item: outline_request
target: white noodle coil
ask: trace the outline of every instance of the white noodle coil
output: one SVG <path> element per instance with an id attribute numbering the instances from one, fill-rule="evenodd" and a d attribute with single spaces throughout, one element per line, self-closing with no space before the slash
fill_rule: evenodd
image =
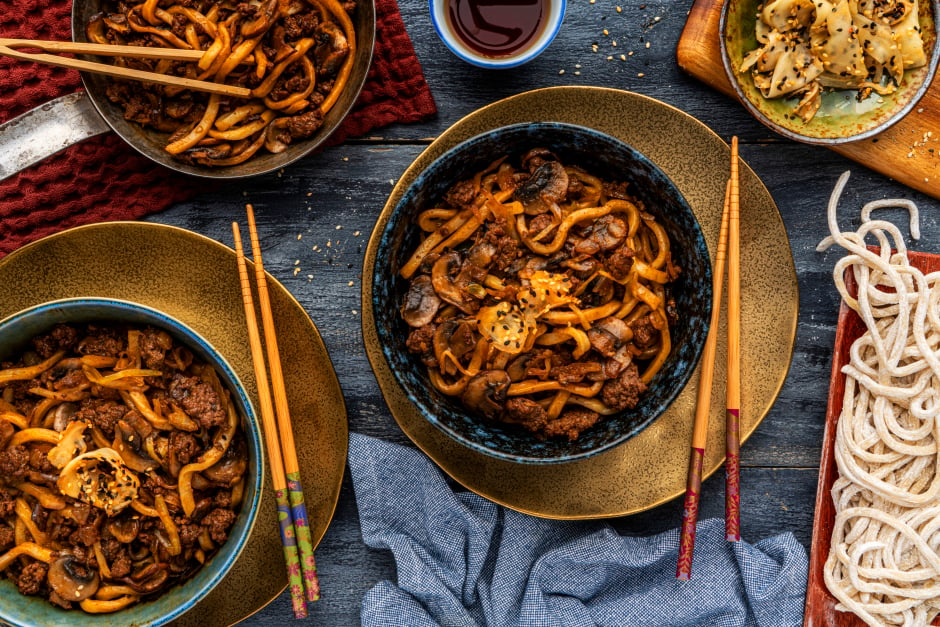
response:
<path id="1" fill-rule="evenodd" d="M 828 203 L 828 222 L 831 235 L 819 244 L 819 251 L 837 243 L 849 253 L 834 266 L 834 281 L 845 303 L 862 317 L 867 331 L 851 345 L 848 364 L 842 370 L 846 378 L 843 404 L 836 431 L 835 454 L 839 475 L 830 492 L 836 511 L 830 553 L 823 570 L 827 588 L 839 601 L 838 610 L 851 611 L 870 625 L 927 626 L 940 612 L 940 369 L 940 273 L 924 274 L 909 264 L 902 234 L 893 223 L 870 219 L 870 210 L 890 206 L 907 208 L 911 213 L 911 234 L 919 238 L 916 207 L 910 201 L 886 200 L 868 204 L 862 211 L 862 223 L 857 232 L 839 232 L 836 216 L 837 203 L 849 175 L 842 175 Z M 850 272 L 858 287 L 856 296 L 850 295 L 844 278 Z M 869 250 L 865 243 L 872 238 L 878 250 Z"/>

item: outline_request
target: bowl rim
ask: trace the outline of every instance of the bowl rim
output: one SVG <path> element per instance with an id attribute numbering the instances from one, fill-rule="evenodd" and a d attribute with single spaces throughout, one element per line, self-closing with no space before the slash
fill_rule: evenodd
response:
<path id="1" fill-rule="evenodd" d="M 731 64 L 730 54 L 727 49 L 726 31 L 728 26 L 728 18 L 729 8 L 733 0 L 729 0 L 722 3 L 719 20 L 718 33 L 720 54 L 726 77 L 738 99 L 750 114 L 769 129 L 791 140 L 813 145 L 832 146 L 849 143 L 871 138 L 882 133 L 908 115 L 931 87 L 940 63 L 940 0 L 926 0 L 933 12 L 934 30 L 934 45 L 927 50 L 930 56 L 925 77 L 907 103 L 892 116 L 873 127 L 855 134 L 837 137 L 816 137 L 803 134 L 774 122 L 755 105 L 741 87 L 737 73 Z"/>
<path id="2" fill-rule="evenodd" d="M 562 464 L 580 461 L 597 455 L 621 445 L 642 431 L 660 417 L 688 384 L 701 358 L 706 338 L 710 328 L 710 314 L 712 306 L 712 262 L 701 226 L 690 204 L 669 176 L 647 156 L 627 142 L 591 127 L 572 123 L 552 121 L 530 121 L 504 125 L 481 132 L 458 143 L 434 159 L 425 169 L 418 173 L 389 214 L 377 243 L 377 253 L 390 248 L 388 241 L 393 230 L 406 220 L 402 216 L 405 205 L 431 174 L 458 153 L 465 150 L 497 133 L 517 132 L 534 127 L 583 134 L 609 142 L 631 155 L 662 179 L 672 195 L 692 220 L 695 228 L 693 236 L 706 253 L 703 263 L 707 275 L 702 279 L 708 290 L 702 314 L 703 323 L 700 341 L 694 344 L 690 362 L 683 377 L 678 378 L 670 393 L 659 404 L 659 409 L 638 423 L 627 432 L 595 448 L 583 452 L 553 457 L 542 457 L 512 453 L 486 446 L 468 438 L 437 419 L 433 402 L 428 404 L 414 394 L 393 363 L 392 350 L 388 343 L 383 341 L 384 334 L 380 327 L 379 316 L 374 316 L 373 322 L 382 354 L 395 380 L 406 396 L 428 422 L 455 441 L 473 450 L 501 460 L 532 465 Z M 375 311 L 383 311 L 385 303 L 380 301 L 380 290 L 372 289 L 372 306 Z M 372 276 L 381 276 L 384 270 L 381 254 L 376 254 Z M 392 308 L 397 316 L 397 306 Z"/>
<path id="3" fill-rule="evenodd" d="M 363 64 L 358 71 L 355 63 L 344 92 L 325 118 L 333 116 L 334 112 L 338 112 L 332 120 L 318 129 L 319 136 L 302 140 L 310 144 L 296 144 L 301 147 L 285 161 L 270 164 L 266 167 L 255 169 L 243 167 L 252 164 L 256 155 L 242 163 L 234 166 L 213 167 L 189 164 L 175 159 L 168 153 L 162 159 L 148 152 L 130 130 L 144 129 L 137 123 L 124 120 L 123 115 L 112 119 L 111 104 L 96 85 L 99 76 L 86 72 L 79 73 L 85 91 L 95 110 L 110 130 L 138 153 L 154 163 L 186 175 L 212 180 L 237 180 L 268 174 L 289 166 L 318 150 L 325 147 L 329 139 L 340 127 L 352 112 L 367 81 L 373 63 L 377 26 L 375 0 L 358 0 L 357 15 L 352 18 L 355 26 L 359 19 L 365 20 L 365 33 L 356 32 L 357 37 L 356 60 Z M 73 0 L 71 12 L 71 37 L 74 42 L 87 42 L 80 16 L 83 7 L 93 1 L 100 3 L 108 0 Z M 94 60 L 92 55 L 77 55 L 79 59 Z M 365 15 L 361 18 L 357 16 L 366 8 Z"/>
<path id="4" fill-rule="evenodd" d="M 254 471 L 255 477 L 252 483 L 253 497 L 250 502 L 243 502 L 239 517 L 246 517 L 244 531 L 237 537 L 228 557 L 220 563 L 218 571 L 192 593 L 186 596 L 185 601 L 169 612 L 134 623 L 140 627 L 154 627 L 165 624 L 182 616 L 204 598 L 220 583 L 240 557 L 254 529 L 261 501 L 266 463 L 266 455 L 262 440 L 262 433 L 255 409 L 244 385 L 224 356 L 196 331 L 176 318 L 150 306 L 124 299 L 100 297 L 70 297 L 43 302 L 18 311 L 0 319 L 0 334 L 13 324 L 32 316 L 56 309 L 78 309 L 98 306 L 111 307 L 128 313 L 143 314 L 145 318 L 152 318 L 154 325 L 184 337 L 186 342 L 197 346 L 215 361 L 213 367 L 220 368 L 231 385 L 226 384 L 226 388 L 237 396 L 246 426 L 246 436 L 257 452 L 254 463 L 248 466 Z M 0 619 L 8 619 L 6 604 L 0 604 Z M 195 580 L 193 576 L 173 587 L 182 589 Z M 66 615 L 87 615 L 79 610 L 69 611 L 61 610 Z M 21 595 L 25 599 L 44 602 L 40 597 Z M 130 607 L 146 607 L 146 603 Z M 220 556 L 217 552 L 209 562 Z M 233 540 L 230 536 L 225 545 Z M 121 610 L 115 614 L 121 616 Z"/>
<path id="5" fill-rule="evenodd" d="M 511 69 L 527 63 L 538 56 L 548 48 L 558 34 L 564 21 L 566 13 L 567 0 L 550 0 L 558 7 L 557 16 L 546 25 L 547 35 L 540 36 L 541 43 L 531 47 L 522 54 L 517 56 L 511 55 L 504 57 L 485 57 L 456 44 L 450 33 L 450 29 L 445 26 L 447 18 L 439 13 L 436 5 L 439 0 L 428 0 L 430 17 L 433 26 L 439 38 L 452 53 L 465 62 L 484 69 Z"/>

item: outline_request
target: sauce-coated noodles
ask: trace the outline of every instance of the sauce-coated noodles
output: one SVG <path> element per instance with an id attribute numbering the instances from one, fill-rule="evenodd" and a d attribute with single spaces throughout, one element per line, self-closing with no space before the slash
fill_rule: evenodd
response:
<path id="1" fill-rule="evenodd" d="M 225 541 L 242 502 L 248 459 L 239 417 L 216 373 L 161 330 L 92 325 L 60 326 L 33 340 L 33 347 L 13 362 L 0 365 L 0 570 L 25 594 L 41 595 L 65 610 L 76 605 L 90 614 L 116 611 L 159 593 L 193 575 Z"/>
<path id="2" fill-rule="evenodd" d="M 440 392 L 458 398 L 474 412 L 528 429 L 540 437 L 566 437 L 573 440 L 602 417 L 634 406 L 668 356 L 671 348 L 670 329 L 677 315 L 667 285 L 678 276 L 665 229 L 623 183 L 605 182 L 543 148 L 533 148 L 516 163 L 504 158 L 451 188 L 440 204 L 414 217 L 424 235 L 399 274 L 411 282 L 400 312 L 412 329 L 406 344 L 428 368 L 430 381 Z"/>
<path id="3" fill-rule="evenodd" d="M 228 166 L 242 163 L 263 148 L 271 153 L 283 152 L 291 142 L 312 136 L 323 125 L 323 117 L 334 105 L 350 77 L 356 49 L 356 37 L 351 16 L 356 0 L 267 0 L 260 2 L 140 0 L 116 3 L 111 10 L 93 17 L 86 30 L 91 42 L 204 50 L 198 63 L 124 58 L 117 58 L 114 64 L 136 69 L 251 88 L 252 98 L 245 100 L 189 91 L 173 86 L 117 81 L 108 86 L 108 97 L 125 108 L 125 118 L 170 134 L 166 150 L 180 160 L 211 166 Z"/>

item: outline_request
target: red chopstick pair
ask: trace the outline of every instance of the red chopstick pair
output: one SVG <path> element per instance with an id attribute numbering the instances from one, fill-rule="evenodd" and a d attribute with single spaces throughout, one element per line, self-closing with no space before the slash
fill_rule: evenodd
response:
<path id="1" fill-rule="evenodd" d="M 726 501 L 725 508 L 726 540 L 740 541 L 739 438 L 740 398 L 740 222 L 738 138 L 734 136 L 731 143 L 731 173 L 727 183 L 713 278 L 713 303 L 709 331 L 703 353 L 693 430 L 676 574 L 677 579 L 689 580 L 691 575 L 711 398 L 726 255 L 728 276 L 727 315 L 726 454 Z"/>

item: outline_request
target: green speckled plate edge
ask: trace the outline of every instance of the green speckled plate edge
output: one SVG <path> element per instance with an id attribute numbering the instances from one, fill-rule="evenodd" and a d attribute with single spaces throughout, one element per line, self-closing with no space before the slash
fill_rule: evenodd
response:
<path id="1" fill-rule="evenodd" d="M 383 356 L 375 328 L 372 294 L 377 245 L 392 209 L 416 176 L 441 154 L 463 140 L 495 127 L 527 121 L 555 121 L 584 125 L 620 138 L 648 156 L 673 180 L 693 208 L 714 256 L 730 160 L 730 148 L 709 128 L 688 114 L 654 99 L 631 92 L 599 87 L 553 87 L 522 93 L 481 108 L 455 123 L 423 152 L 399 179 L 375 225 L 363 262 L 362 327 L 367 354 L 386 401 L 397 423 L 412 441 L 458 483 L 489 500 L 527 514 L 554 519 L 588 519 L 620 516 L 645 511 L 684 493 L 698 373 L 670 408 L 644 431 L 616 449 L 582 461 L 557 465 L 526 465 L 500 460 L 460 447 L 423 418 L 398 385 Z M 744 164 L 741 171 L 742 323 L 742 367 L 741 442 L 751 435 L 773 405 L 788 373 L 795 341 L 799 299 L 795 267 L 785 227 L 771 195 L 753 171 Z M 724 391 L 719 383 L 713 392 L 705 464 L 706 476 L 716 471 L 724 461 Z M 725 343 L 719 342 L 714 381 L 725 381 Z M 723 319 L 719 332 L 726 332 Z"/>
<path id="2" fill-rule="evenodd" d="M 889 95 L 881 96 L 875 94 L 861 103 L 855 104 L 856 90 L 839 90 L 823 92 L 821 109 L 807 124 L 792 113 L 798 99 L 766 99 L 755 85 L 750 72 L 742 73 L 734 71 L 749 51 L 757 47 L 755 30 L 757 0 L 728 0 L 722 8 L 719 30 L 722 63 L 729 81 L 747 110 L 768 128 L 790 139 L 807 143 L 830 145 L 869 138 L 884 131 L 910 112 L 930 87 L 938 62 L 936 45 L 937 35 L 935 9 L 937 0 L 920 0 L 919 9 L 928 61 L 925 66 L 906 71 L 901 88 Z M 864 110 L 860 112 L 848 111 L 856 106 Z"/>
<path id="3" fill-rule="evenodd" d="M 173 316 L 206 338 L 229 362 L 245 386 L 256 408 L 258 403 L 234 250 L 214 240 L 179 227 L 143 222 L 106 222 L 77 227 L 37 240 L 0 259 L 0 284 L 5 285 L 0 301 L 0 319 L 29 306 L 61 298 L 81 296 L 115 297 L 144 304 Z M 275 318 L 313 542 L 315 547 L 324 535 L 337 507 L 348 451 L 348 425 L 344 398 L 325 346 L 314 323 L 299 302 L 269 273 L 267 277 Z M 262 609 L 286 589 L 287 581 L 269 472 L 265 473 L 260 509 L 251 536 L 231 571 L 201 602 L 171 624 L 178 627 L 235 624 Z M 96 625 L 122 625 L 121 612 L 94 616 Z"/>

